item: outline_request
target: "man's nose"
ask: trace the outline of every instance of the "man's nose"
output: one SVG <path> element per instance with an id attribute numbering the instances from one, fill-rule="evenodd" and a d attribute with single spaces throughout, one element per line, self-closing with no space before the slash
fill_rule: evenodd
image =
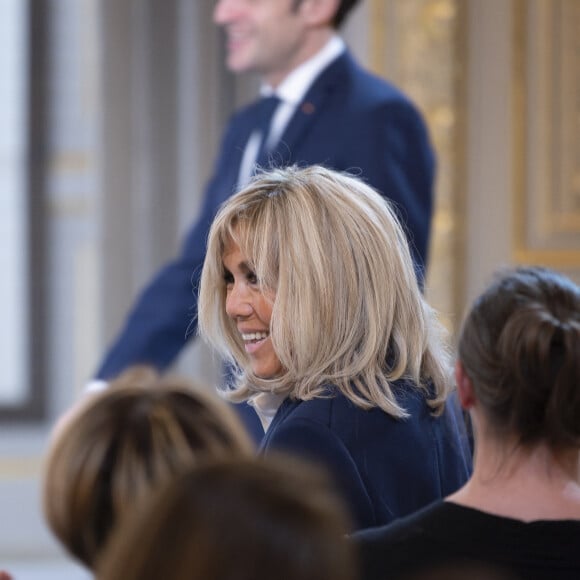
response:
<path id="1" fill-rule="evenodd" d="M 251 296 L 247 288 L 244 284 L 235 284 L 232 288 L 228 290 L 226 298 L 226 314 L 233 319 L 250 316 L 253 311 L 251 300 Z"/>
<path id="2" fill-rule="evenodd" d="M 239 8 L 240 0 L 218 0 L 214 8 L 213 15 L 213 19 L 215 23 L 219 25 L 226 24 L 231 21 L 234 16 L 236 12 Z"/>

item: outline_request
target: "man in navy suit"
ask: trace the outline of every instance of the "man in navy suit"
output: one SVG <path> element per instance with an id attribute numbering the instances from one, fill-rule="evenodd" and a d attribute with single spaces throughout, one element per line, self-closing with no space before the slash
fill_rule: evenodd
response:
<path id="1" fill-rule="evenodd" d="M 214 21 L 225 29 L 227 40 L 227 65 L 234 73 L 257 72 L 262 78 L 262 99 L 235 113 L 227 126 L 211 179 L 206 188 L 201 214 L 189 231 L 179 255 L 161 270 L 141 293 L 121 332 L 102 362 L 96 377 L 105 381 L 132 364 L 150 364 L 161 370 L 169 366 L 189 338 L 195 334 L 195 307 L 197 303 L 197 281 L 204 258 L 207 232 L 219 205 L 250 178 L 257 165 L 319 164 L 357 174 L 394 203 L 407 230 L 418 274 L 422 278 L 426 262 L 433 200 L 434 157 L 423 120 L 409 99 L 392 85 L 362 69 L 353 58 L 335 31 L 358 0 L 217 0 L 214 11 Z"/>

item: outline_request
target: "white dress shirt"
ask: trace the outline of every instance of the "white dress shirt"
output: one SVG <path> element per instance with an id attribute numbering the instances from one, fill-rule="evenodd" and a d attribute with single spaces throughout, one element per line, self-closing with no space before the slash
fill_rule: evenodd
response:
<path id="1" fill-rule="evenodd" d="M 263 428 L 266 433 L 278 409 L 286 397 L 286 395 L 281 395 L 265 392 L 263 392 L 256 396 L 248 402 L 255 410 L 261 422 Z"/>
<path id="2" fill-rule="evenodd" d="M 267 149 L 273 149 L 281 138 L 293 114 L 316 79 L 328 65 L 338 57 L 345 49 L 345 43 L 339 36 L 334 35 L 319 52 L 292 71 L 276 88 L 264 84 L 260 89 L 261 96 L 266 97 L 275 94 L 281 101 L 273 115 L 267 139 Z M 263 137 L 257 129 L 251 134 L 245 147 L 238 177 L 238 187 L 242 187 L 248 183 L 254 171 L 254 167 Z"/>

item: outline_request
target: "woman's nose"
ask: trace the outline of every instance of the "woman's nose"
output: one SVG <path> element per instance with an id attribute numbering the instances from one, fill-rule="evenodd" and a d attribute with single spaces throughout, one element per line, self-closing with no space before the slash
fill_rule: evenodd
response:
<path id="1" fill-rule="evenodd" d="M 225 306 L 227 315 L 232 318 L 246 317 L 252 314 L 253 310 L 250 293 L 245 289 L 243 284 L 235 284 L 232 288 L 227 290 L 226 300 L 226 304 Z"/>

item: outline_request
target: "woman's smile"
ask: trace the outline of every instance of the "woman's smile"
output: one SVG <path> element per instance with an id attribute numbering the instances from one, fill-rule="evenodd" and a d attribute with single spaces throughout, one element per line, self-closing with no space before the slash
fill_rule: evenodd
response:
<path id="1" fill-rule="evenodd" d="M 269 332 L 241 332 L 241 335 L 244 342 L 246 352 L 249 354 L 255 353 L 265 342 L 269 337 Z"/>

